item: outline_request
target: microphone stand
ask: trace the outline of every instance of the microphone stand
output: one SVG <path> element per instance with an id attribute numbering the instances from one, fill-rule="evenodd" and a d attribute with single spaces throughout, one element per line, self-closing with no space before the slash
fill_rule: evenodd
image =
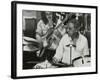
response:
<path id="1" fill-rule="evenodd" d="M 65 46 L 70 47 L 70 65 L 73 66 L 72 61 L 72 47 L 76 47 L 76 45 L 72 44 L 70 44 Z"/>
<path id="2" fill-rule="evenodd" d="M 72 66 L 72 46 L 73 48 L 72 44 L 68 45 L 70 46 L 70 63 Z"/>

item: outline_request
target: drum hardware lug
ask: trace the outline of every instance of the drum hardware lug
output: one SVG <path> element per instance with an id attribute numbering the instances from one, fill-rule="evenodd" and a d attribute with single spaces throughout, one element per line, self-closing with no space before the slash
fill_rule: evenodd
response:
<path id="1" fill-rule="evenodd" d="M 84 60 L 82 58 L 82 64 L 84 64 Z"/>

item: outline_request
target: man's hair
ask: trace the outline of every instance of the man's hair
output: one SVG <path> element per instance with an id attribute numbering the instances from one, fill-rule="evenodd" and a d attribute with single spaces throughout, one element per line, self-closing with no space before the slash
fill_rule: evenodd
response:
<path id="1" fill-rule="evenodd" d="M 43 10 L 43 12 L 41 12 L 41 19 L 43 20 L 44 24 L 47 24 L 48 23 L 48 19 L 46 18 L 46 14 Z"/>

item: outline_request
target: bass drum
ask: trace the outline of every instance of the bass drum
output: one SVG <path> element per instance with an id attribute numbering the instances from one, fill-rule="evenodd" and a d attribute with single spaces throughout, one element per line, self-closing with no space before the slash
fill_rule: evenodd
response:
<path id="1" fill-rule="evenodd" d="M 84 66 L 82 67 L 86 66 L 90 66 L 91 64 L 91 57 L 89 56 L 85 56 L 83 60 L 82 57 L 75 58 L 73 61 L 73 66 L 75 67 L 79 67 Z"/>

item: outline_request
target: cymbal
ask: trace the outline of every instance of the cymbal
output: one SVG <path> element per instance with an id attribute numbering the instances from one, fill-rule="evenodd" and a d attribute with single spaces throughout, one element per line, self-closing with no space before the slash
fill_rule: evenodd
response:
<path id="1" fill-rule="evenodd" d="M 36 63 L 36 64 L 42 62 L 40 61 L 29 61 L 25 63 L 33 64 Z"/>
<path id="2" fill-rule="evenodd" d="M 35 42 L 39 43 L 36 39 L 29 37 L 24 36 L 23 39 L 26 41 L 31 42 Z"/>

